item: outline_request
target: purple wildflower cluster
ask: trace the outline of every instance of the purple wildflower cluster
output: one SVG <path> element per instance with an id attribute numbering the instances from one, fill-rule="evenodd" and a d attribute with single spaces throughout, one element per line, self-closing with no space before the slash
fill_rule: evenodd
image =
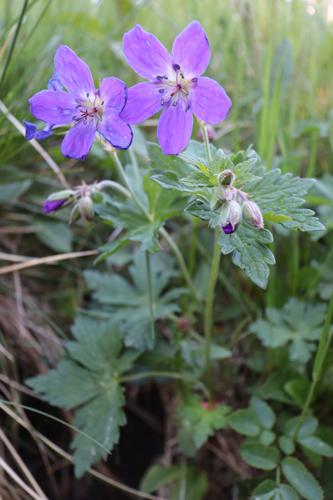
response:
<path id="1" fill-rule="evenodd" d="M 210 58 L 209 43 L 205 32 L 198 21 L 194 21 L 178 35 L 174 41 L 171 54 L 154 35 L 145 31 L 138 25 L 123 36 L 124 56 L 137 74 L 148 81 L 136 84 L 128 89 L 124 82 L 114 77 L 104 78 L 97 90 L 90 70 L 84 61 L 77 56 L 75 52 L 66 46 L 59 46 L 54 61 L 55 70 L 47 89 L 37 93 L 29 99 L 31 114 L 46 124 L 41 130 L 29 122 L 25 122 L 27 140 L 36 139 L 43 139 L 50 136 L 55 127 L 70 127 L 63 140 L 61 149 L 64 156 L 77 159 L 85 159 L 93 144 L 96 135 L 116 149 L 126 149 L 131 145 L 133 134 L 130 125 L 140 123 L 162 110 L 158 126 L 157 135 L 164 154 L 179 154 L 188 144 L 192 134 L 193 114 L 201 121 L 213 125 L 218 123 L 226 117 L 231 106 L 231 101 L 222 87 L 215 81 L 202 75 L 207 68 Z"/>

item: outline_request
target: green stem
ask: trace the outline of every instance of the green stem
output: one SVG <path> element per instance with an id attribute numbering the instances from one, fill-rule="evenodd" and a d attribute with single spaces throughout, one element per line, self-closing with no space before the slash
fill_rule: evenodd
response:
<path id="1" fill-rule="evenodd" d="M 188 270 L 185 261 L 181 252 L 178 246 L 162 226 L 159 230 L 159 234 L 163 237 L 170 247 L 174 254 L 180 268 L 183 274 L 185 281 L 193 294 L 196 300 L 199 300 L 197 292 Z M 137 197 L 135 193 L 130 185 L 128 181 L 121 162 L 116 152 L 114 150 L 112 153 L 114 158 L 117 171 L 118 175 L 123 183 L 125 185 L 131 196 L 141 210 L 145 215 L 149 221 L 152 221 L 152 217 Z"/>
<path id="2" fill-rule="evenodd" d="M 200 122 L 199 121 L 199 125 L 201 129 L 204 141 L 205 149 L 208 162 L 210 162 L 212 161 L 212 157 L 210 147 L 209 139 L 207 129 L 204 123 Z"/>
<path id="3" fill-rule="evenodd" d="M 163 227 L 159 229 L 159 234 L 163 237 L 170 247 L 174 254 L 176 258 L 185 280 L 196 300 L 199 300 L 198 294 L 190 275 L 188 270 L 183 256 L 179 248 L 175 242 Z"/>
<path id="4" fill-rule="evenodd" d="M 155 319 L 155 309 L 153 293 L 152 275 L 151 270 L 151 264 L 150 255 L 148 251 L 145 251 L 146 268 L 147 276 L 148 293 L 149 303 L 150 319 L 151 331 L 151 335 L 152 339 L 155 339 L 155 327 L 154 323 Z"/>
<path id="5" fill-rule="evenodd" d="M 215 288 L 218 276 L 221 252 L 220 248 L 217 242 L 219 235 L 219 229 L 218 226 L 215 230 L 213 256 L 207 292 L 207 296 L 204 314 L 204 323 L 205 345 L 205 362 L 208 384 L 209 387 L 211 387 L 212 376 L 211 369 L 211 341 L 213 322 L 213 306 L 215 294 Z"/>
<path id="6" fill-rule="evenodd" d="M 318 383 L 320 380 L 322 370 L 326 357 L 332 337 L 330 330 L 333 316 L 333 296 L 332 294 L 330 301 L 324 325 L 322 330 L 320 339 L 315 358 L 314 363 L 312 374 L 312 380 L 310 388 L 304 405 L 302 411 L 298 424 L 295 430 L 295 437 L 302 424 L 304 419 L 308 412 Z"/>
<path id="7" fill-rule="evenodd" d="M 131 194 L 132 198 L 140 209 L 145 215 L 149 221 L 152 221 L 152 217 L 142 203 L 137 197 L 130 184 L 128 181 L 127 177 L 122 164 L 115 150 L 114 149 L 112 153 L 113 155 L 118 175 L 123 183 Z"/>

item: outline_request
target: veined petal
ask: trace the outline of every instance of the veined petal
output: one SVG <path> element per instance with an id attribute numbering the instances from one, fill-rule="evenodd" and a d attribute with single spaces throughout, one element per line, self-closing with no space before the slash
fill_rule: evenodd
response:
<path id="1" fill-rule="evenodd" d="M 198 21 L 194 21 L 181 32 L 175 39 L 172 50 L 172 60 L 173 64 L 178 64 L 185 75 L 194 77 L 202 74 L 206 69 L 209 63 L 210 57 L 210 51 L 209 42 L 206 34 L 200 23 Z"/>
<path id="2" fill-rule="evenodd" d="M 63 44 L 58 49 L 54 59 L 55 71 L 59 79 L 65 88 L 74 95 L 82 98 L 86 98 L 87 94 L 94 95 L 95 91 L 94 83 L 91 72 L 87 64 L 83 60 L 79 58 L 73 50 Z"/>
<path id="3" fill-rule="evenodd" d="M 84 160 L 88 154 L 93 144 L 95 134 L 96 130 L 96 126 L 94 120 L 90 119 L 85 122 L 82 120 L 76 123 L 66 134 L 62 143 L 61 149 L 62 153 L 65 157 L 79 159 Z"/>
<path id="4" fill-rule="evenodd" d="M 110 113 L 104 113 L 103 118 L 98 127 L 98 130 L 103 137 L 114 147 L 118 149 L 127 149 L 131 145 L 133 138 L 133 133 L 131 127 L 120 118 L 118 114 L 108 112 Z"/>
<path id="5" fill-rule="evenodd" d="M 121 117 L 126 123 L 135 124 L 141 123 L 156 113 L 161 109 L 161 99 L 162 97 L 158 90 L 157 86 L 152 82 L 144 82 L 135 85 L 127 89 L 127 101 L 125 106 L 120 115 Z"/>
<path id="6" fill-rule="evenodd" d="M 101 98 L 105 104 L 105 111 L 112 110 L 120 112 L 124 107 L 126 102 L 127 94 L 127 88 L 125 83 L 121 80 L 117 78 L 113 77 L 105 78 L 101 81 L 99 92 Z"/>
<path id="7" fill-rule="evenodd" d="M 39 92 L 32 96 L 29 100 L 31 113 L 38 119 L 54 125 L 63 125 L 71 123 L 76 110 L 76 103 L 73 96 L 66 92 L 62 91 L 45 90 Z"/>
<path id="8" fill-rule="evenodd" d="M 192 94 L 192 108 L 195 115 L 201 120 L 210 124 L 216 124 L 225 119 L 228 113 L 232 103 L 222 86 L 221 86 L 213 79 L 206 77 L 199 77 Z"/>
<path id="9" fill-rule="evenodd" d="M 179 154 L 188 144 L 192 133 L 193 121 L 193 115 L 191 109 L 184 111 L 182 106 L 179 104 L 175 106 L 171 105 L 164 110 L 159 121 L 157 133 L 160 144 L 164 154 Z"/>
<path id="10" fill-rule="evenodd" d="M 161 42 L 152 34 L 143 30 L 141 26 L 137 25 L 131 30 L 123 35 L 123 47 L 125 56 L 129 64 L 135 72 L 142 77 L 153 81 L 157 76 L 165 75 L 172 71 L 171 58 L 167 50 Z"/>

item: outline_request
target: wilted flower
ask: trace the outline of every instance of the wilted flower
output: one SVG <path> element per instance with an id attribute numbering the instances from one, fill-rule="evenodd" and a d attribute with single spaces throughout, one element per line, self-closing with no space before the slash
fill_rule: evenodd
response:
<path id="1" fill-rule="evenodd" d="M 159 122 L 157 134 L 161 146 L 165 154 L 179 154 L 188 144 L 192 133 L 193 119 L 193 113 L 201 121 L 211 124 L 217 124 L 225 118 L 231 106 L 231 101 L 222 87 L 213 79 L 201 76 L 207 68 L 210 58 L 210 52 L 209 43 L 205 32 L 198 21 L 194 21 L 177 36 L 174 42 L 171 56 L 163 44 L 152 34 L 145 31 L 138 25 L 124 35 L 123 43 L 125 55 L 130 66 L 142 77 L 150 81 L 137 84 L 128 89 L 128 99 L 121 116 L 128 123 L 139 124 L 159 111 L 163 110 Z"/>
<path id="2" fill-rule="evenodd" d="M 51 135 L 52 135 L 52 125 L 48 124 L 42 129 L 38 129 L 36 125 L 32 123 L 25 120 L 23 120 L 23 123 L 25 127 L 25 137 L 27 141 L 34 139 L 41 140 L 45 139 Z"/>
<path id="3" fill-rule="evenodd" d="M 243 204 L 243 215 L 245 220 L 252 225 L 260 229 L 264 229 L 264 222 L 262 214 L 260 209 L 258 205 L 254 202 L 250 200 L 246 200 Z"/>
<path id="4" fill-rule="evenodd" d="M 54 62 L 55 66 L 55 73 L 49 83 L 49 89 L 37 93 L 29 99 L 31 113 L 38 119 L 47 123 L 49 127 L 73 125 L 66 134 L 62 143 L 62 152 L 64 156 L 84 160 L 91 149 L 96 131 L 115 148 L 125 149 L 130 146 L 133 136 L 130 126 L 118 116 L 126 104 L 127 92 L 125 83 L 115 77 L 105 78 L 101 81 L 100 88 L 96 90 L 90 70 L 86 63 L 77 56 L 75 52 L 66 46 L 60 46 L 57 51 Z M 30 135 L 32 139 L 32 132 L 31 124 L 28 124 Z M 67 91 L 62 90 L 63 86 Z"/>

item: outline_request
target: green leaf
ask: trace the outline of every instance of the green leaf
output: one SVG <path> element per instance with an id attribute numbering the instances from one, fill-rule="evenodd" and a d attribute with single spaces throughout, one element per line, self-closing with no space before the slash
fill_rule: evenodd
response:
<path id="1" fill-rule="evenodd" d="M 318 427 L 318 421 L 315 417 L 307 416 L 303 418 L 301 417 L 295 417 L 287 421 L 284 428 L 284 431 L 287 436 L 291 438 L 303 439 L 313 435 L 316 431 Z M 295 434 L 297 430 L 297 435 Z"/>
<path id="2" fill-rule="evenodd" d="M 257 436 L 260 431 L 260 423 L 255 412 L 251 409 L 241 409 L 232 413 L 228 418 L 228 423 L 233 429 L 241 434 L 251 437 Z"/>
<path id="3" fill-rule="evenodd" d="M 134 263 L 129 269 L 130 281 L 115 273 L 106 274 L 95 271 L 86 271 L 84 275 L 89 287 L 93 292 L 93 296 L 99 308 L 102 308 L 105 314 L 110 316 L 120 331 L 124 334 L 126 346 L 142 350 L 147 348 L 151 349 L 154 345 L 154 340 L 151 336 L 149 296 L 145 257 L 142 252 L 137 252 L 134 258 Z M 173 259 L 168 254 L 156 254 L 151 257 L 153 296 L 156 320 L 163 319 L 179 311 L 178 298 L 187 291 L 179 288 L 174 288 L 169 292 L 164 291 L 171 279 L 177 276 Z"/>
<path id="4" fill-rule="evenodd" d="M 190 465 L 180 466 L 178 467 L 181 469 L 179 480 L 175 482 L 171 485 L 170 500 L 179 500 L 180 498 L 183 500 L 202 500 L 206 496 L 208 488 L 208 482 L 206 473 L 203 472 Z"/>
<path id="5" fill-rule="evenodd" d="M 310 357 L 311 353 L 315 348 L 315 341 L 319 340 L 322 325 L 324 321 L 326 313 L 326 305 L 322 304 L 314 304 L 303 302 L 295 298 L 291 298 L 282 309 L 266 308 L 266 319 L 261 319 L 257 321 L 250 326 L 250 331 L 260 339 L 264 346 L 273 348 L 288 345 L 289 347 L 289 357 L 292 362 L 297 362 L 303 364 L 307 362 Z"/>
<path id="6" fill-rule="evenodd" d="M 278 464 L 279 460 L 279 453 L 277 449 L 273 447 L 264 446 L 259 443 L 244 443 L 240 449 L 240 454 L 243 460 L 253 467 L 264 470 L 272 470 L 276 468 Z"/>
<path id="7" fill-rule="evenodd" d="M 321 230 L 325 229 L 312 210 L 301 207 L 304 203 L 304 198 L 314 181 L 310 179 L 303 179 L 294 176 L 290 173 L 282 174 L 279 169 L 272 169 L 265 174 L 262 179 L 252 181 L 246 184 L 244 189 L 254 200 L 259 206 L 263 214 L 278 214 L 278 216 L 286 216 L 292 220 L 282 222 L 282 225 L 288 228 L 296 228 L 302 231 L 308 231 Z"/>
<path id="8" fill-rule="evenodd" d="M 56 252 L 66 253 L 72 251 L 72 233 L 67 224 L 62 222 L 47 220 L 43 221 L 38 219 L 37 224 L 41 229 L 36 233 L 39 240 L 43 243 L 48 247 Z"/>
<path id="9" fill-rule="evenodd" d="M 262 426 L 266 429 L 271 429 L 275 422 L 276 418 L 274 413 L 270 406 L 263 400 L 255 396 L 251 397 L 250 406 L 254 411 L 256 415 Z"/>
<path id="10" fill-rule="evenodd" d="M 177 420 L 180 425 L 178 436 L 181 445 L 185 453 L 192 455 L 194 450 L 200 448 L 216 430 L 224 428 L 227 424 L 227 420 L 226 416 L 229 411 L 229 407 L 225 405 L 204 403 L 194 396 L 182 403 L 177 410 Z"/>
<path id="11" fill-rule="evenodd" d="M 298 439 L 298 443 L 310 451 L 324 457 L 332 458 L 333 456 L 333 447 L 328 444 L 319 438 L 315 436 L 309 436 L 307 437 L 302 439 Z"/>
<path id="12" fill-rule="evenodd" d="M 281 449 L 285 454 L 289 455 L 293 453 L 295 449 L 294 441 L 289 437 L 285 436 L 280 436 L 278 441 Z"/>
<path id="13" fill-rule="evenodd" d="M 273 240 L 272 234 L 266 229 L 260 230 L 243 222 L 238 229 L 231 235 L 222 234 L 219 243 L 221 250 L 224 255 L 232 253 L 232 260 L 234 264 L 241 268 L 250 279 L 261 288 L 266 288 L 269 275 L 269 266 L 275 264 L 275 258 L 268 246 Z"/>
<path id="14" fill-rule="evenodd" d="M 289 486 L 285 484 L 281 484 L 277 485 L 274 481 L 268 479 L 259 484 L 253 492 L 251 496 L 251 500 L 298 500 L 299 498 L 298 494 Z"/>
<path id="15" fill-rule="evenodd" d="M 24 192 L 28 190 L 32 183 L 30 179 L 11 183 L 6 183 L 0 184 L 0 204 L 6 204 L 10 203 L 11 204 L 15 202 Z"/>
<path id="16" fill-rule="evenodd" d="M 303 377 L 299 377 L 289 381 L 285 384 L 284 388 L 286 392 L 299 407 L 303 407 L 310 388 L 310 382 Z"/>
<path id="17" fill-rule="evenodd" d="M 274 441 L 276 436 L 275 437 L 275 433 L 267 430 L 263 430 L 259 436 L 259 441 L 262 445 L 266 446 L 270 446 Z"/>
<path id="18" fill-rule="evenodd" d="M 181 468 L 177 465 L 167 467 L 163 467 L 159 465 L 153 464 L 146 472 L 140 484 L 140 489 L 144 492 L 151 493 L 157 490 L 163 486 L 171 483 L 179 479 L 181 475 Z"/>
<path id="19" fill-rule="evenodd" d="M 75 410 L 75 417 L 73 423 L 81 432 L 76 435 L 72 443 L 74 454 L 75 473 L 79 477 L 93 464 L 106 457 L 118 441 L 119 437 L 119 429 L 126 421 L 123 407 L 125 402 L 123 390 L 118 381 L 119 375 L 131 369 L 134 360 L 138 354 L 130 351 L 122 354 L 122 337 L 111 321 L 97 321 L 87 317 L 79 316 L 74 325 L 72 331 L 75 340 L 66 343 L 67 358 L 59 363 L 57 367 L 45 374 L 28 380 L 27 384 L 42 395 L 50 403 L 57 406 Z"/>
<path id="20" fill-rule="evenodd" d="M 323 500 L 324 497 L 322 489 L 319 484 L 315 478 L 306 468 L 299 460 L 293 457 L 288 457 L 283 460 L 282 465 L 282 469 L 283 473 L 286 478 L 299 494 L 303 497 L 308 500 Z"/>

